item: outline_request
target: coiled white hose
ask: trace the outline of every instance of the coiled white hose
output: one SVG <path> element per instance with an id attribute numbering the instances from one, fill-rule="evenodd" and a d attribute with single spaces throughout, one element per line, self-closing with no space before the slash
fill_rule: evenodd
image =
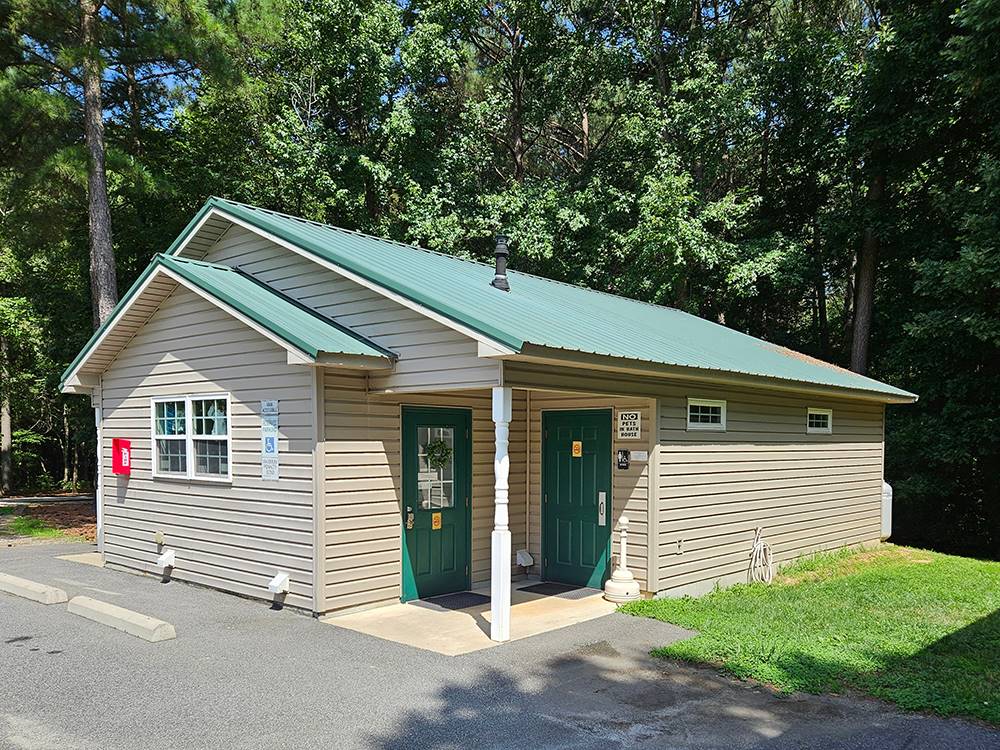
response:
<path id="1" fill-rule="evenodd" d="M 755 530 L 755 536 L 750 556 L 750 563 L 748 577 L 750 582 L 770 583 L 773 578 L 773 562 L 771 548 L 762 538 L 762 528 L 758 526 Z"/>

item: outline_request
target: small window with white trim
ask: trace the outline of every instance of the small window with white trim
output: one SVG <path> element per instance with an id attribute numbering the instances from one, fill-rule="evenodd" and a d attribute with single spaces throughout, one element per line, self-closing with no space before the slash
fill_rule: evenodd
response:
<path id="1" fill-rule="evenodd" d="M 812 408 L 811 406 L 807 411 L 807 432 L 811 433 L 828 434 L 832 433 L 832 409 Z"/>
<path id="2" fill-rule="evenodd" d="M 155 397 L 151 403 L 153 456 L 152 471 L 154 477 L 172 477 L 217 480 L 231 480 L 231 434 L 229 393 L 220 395 Z"/>
<path id="3" fill-rule="evenodd" d="M 724 431 L 726 427 L 726 400 L 716 400 L 689 398 L 687 404 L 687 430 L 707 430 Z"/>

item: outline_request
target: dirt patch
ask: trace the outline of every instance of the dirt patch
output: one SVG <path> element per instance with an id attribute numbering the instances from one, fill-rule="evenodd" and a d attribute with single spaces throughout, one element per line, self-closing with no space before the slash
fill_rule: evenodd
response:
<path id="1" fill-rule="evenodd" d="M 805 582 L 822 580 L 849 575 L 863 571 L 873 563 L 884 562 L 895 562 L 907 564 L 930 564 L 934 561 L 929 552 L 887 544 L 871 550 L 860 550 L 845 554 L 832 565 L 822 566 L 818 569 L 792 570 L 787 573 L 780 573 L 775 576 L 775 583 L 793 585 Z"/>
<path id="2" fill-rule="evenodd" d="M 66 535 L 80 537 L 92 542 L 96 540 L 96 509 L 93 501 L 34 504 L 18 505 L 0 517 L 0 527 L 10 525 L 8 521 L 16 516 L 34 518 Z M 6 529 L 0 528 L 1 535 Z M 6 535 L 11 535 L 8 530 Z"/>

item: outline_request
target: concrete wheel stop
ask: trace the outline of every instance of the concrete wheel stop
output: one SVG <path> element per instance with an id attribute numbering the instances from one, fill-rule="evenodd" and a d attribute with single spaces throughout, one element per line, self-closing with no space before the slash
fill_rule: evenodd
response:
<path id="1" fill-rule="evenodd" d="M 69 601 L 68 608 L 69 612 L 122 631 L 150 642 L 158 642 L 176 638 L 175 629 L 170 623 L 120 607 L 85 596 L 77 596 Z"/>
<path id="2" fill-rule="evenodd" d="M 65 591 L 57 588 L 7 574 L 0 573 L 0 590 L 17 596 L 48 605 L 66 602 L 68 597 Z"/>

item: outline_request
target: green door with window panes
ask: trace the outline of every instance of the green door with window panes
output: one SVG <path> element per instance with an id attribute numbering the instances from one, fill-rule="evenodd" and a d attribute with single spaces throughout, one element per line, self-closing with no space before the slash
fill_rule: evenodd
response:
<path id="1" fill-rule="evenodd" d="M 469 585 L 469 565 L 471 541 L 471 415 L 468 410 L 433 408 L 403 407 L 402 416 L 402 601 L 466 590 Z"/>

